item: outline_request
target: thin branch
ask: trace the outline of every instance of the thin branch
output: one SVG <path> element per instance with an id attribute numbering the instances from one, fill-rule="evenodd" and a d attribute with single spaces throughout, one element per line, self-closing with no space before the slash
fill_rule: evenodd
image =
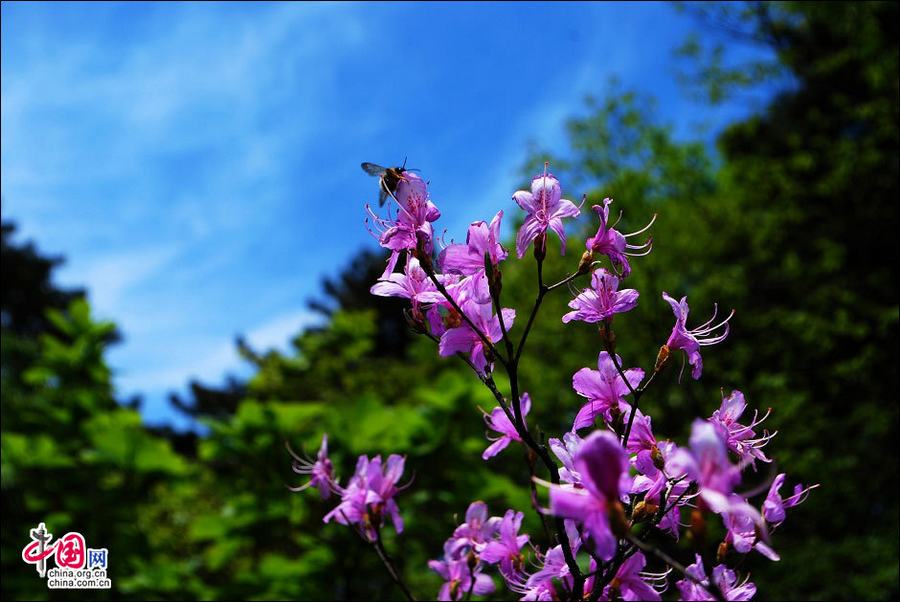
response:
<path id="1" fill-rule="evenodd" d="M 436 275 L 432 270 L 428 270 L 427 274 L 430 279 L 438 290 L 467 324 L 474 333 L 480 338 L 486 349 L 490 351 L 493 356 L 505 366 L 508 363 L 499 351 L 487 337 L 474 323 L 451 296 L 444 285 L 438 280 Z"/>
<path id="2" fill-rule="evenodd" d="M 411 602 L 415 602 L 415 598 L 403 581 L 396 569 L 381 540 L 380 529 L 375 528 L 376 536 L 373 544 L 378 554 L 394 581 L 403 592 L 407 600 Z"/>
<path id="3" fill-rule="evenodd" d="M 632 409 L 629 416 L 628 422 L 622 437 L 622 446 L 626 449 L 640 400 L 647 388 L 653 381 L 656 375 L 657 371 L 653 370 L 645 382 L 639 385 L 637 389 L 630 383 L 624 370 L 620 363 L 610 342 L 610 336 L 612 332 L 610 321 L 606 321 L 605 326 L 607 333 L 605 340 L 605 345 L 607 352 L 619 375 L 626 385 L 633 399 Z"/>
<path id="4" fill-rule="evenodd" d="M 350 521 L 345 513 L 342 510 L 340 513 L 348 526 L 351 526 L 358 536 L 367 543 L 372 544 L 391 577 L 404 593 L 407 599 L 411 602 L 416 602 L 416 600 L 402 580 L 386 550 L 381 542 L 380 529 L 374 527 L 375 533 L 375 537 L 374 541 L 368 537 L 362 529 L 355 523 Z"/>
<path id="5" fill-rule="evenodd" d="M 576 271 L 562 280 L 552 285 L 546 287 L 548 292 L 564 286 L 573 281 L 578 277 L 589 272 Z"/>
<path id="6" fill-rule="evenodd" d="M 534 462 L 536 458 L 531 450 L 525 448 L 525 458 L 530 474 L 529 486 L 530 490 L 532 506 L 540 518 L 546 539 L 552 542 L 552 537 L 550 533 L 550 529 L 547 522 L 547 518 L 540 508 L 536 483 L 536 476 Z"/>
<path id="7" fill-rule="evenodd" d="M 469 563 L 470 579 L 470 583 L 468 591 L 465 598 L 466 602 L 470 600 L 474 589 L 475 583 L 475 574 L 474 567 Z"/>

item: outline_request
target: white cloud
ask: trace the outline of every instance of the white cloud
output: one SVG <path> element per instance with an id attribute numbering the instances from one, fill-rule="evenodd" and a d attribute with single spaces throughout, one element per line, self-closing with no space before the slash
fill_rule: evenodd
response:
<path id="1" fill-rule="evenodd" d="M 95 310 L 109 317 L 115 317 L 133 295 L 135 287 L 139 286 L 156 277 L 161 269 L 171 262 L 178 254 L 178 249 L 173 247 L 152 247 L 150 248 L 106 255 L 105 254 L 78 267 L 85 279 L 91 284 L 90 295 Z"/>
<path id="2" fill-rule="evenodd" d="M 4 215 L 20 221 L 25 237 L 35 237 L 47 253 L 63 253 L 71 259 L 59 273 L 64 284 L 87 286 L 98 315 L 118 321 L 126 340 L 110 352 L 119 385 L 126 393 L 140 391 L 156 398 L 196 377 L 212 381 L 241 365 L 231 336 L 240 328 L 240 316 L 227 325 L 228 307 L 246 305 L 248 298 L 264 299 L 244 319 L 279 312 L 275 317 L 248 326 L 247 339 L 256 347 L 280 347 L 313 317 L 307 311 L 283 310 L 297 299 L 276 289 L 298 284 L 273 282 L 270 290 L 257 292 L 242 286 L 231 299 L 221 299 L 222 274 L 237 257 L 247 258 L 278 217 L 280 204 L 295 201 L 282 187 L 297 164 L 284 158 L 310 152 L 318 142 L 315 129 L 340 92 L 336 76 L 337 64 L 366 45 L 366 32 L 353 5 L 285 4 L 228 7 L 185 4 L 161 6 L 137 17 L 147 21 L 131 35 L 104 30 L 103 7 L 93 8 L 95 18 L 59 37 L 52 20 L 35 20 L 20 34 L 28 38 L 7 55 L 7 36 L 17 15 L 4 9 L 4 47 L 2 91 L 2 189 Z M 287 109 L 305 117 L 284 122 L 271 119 Z"/>
<path id="3" fill-rule="evenodd" d="M 307 310 L 300 310 L 283 314 L 265 322 L 248 331 L 245 336 L 248 343 L 256 350 L 263 351 L 274 349 L 284 352 L 288 351 L 288 342 L 300 331 L 321 321 L 321 315 Z"/>

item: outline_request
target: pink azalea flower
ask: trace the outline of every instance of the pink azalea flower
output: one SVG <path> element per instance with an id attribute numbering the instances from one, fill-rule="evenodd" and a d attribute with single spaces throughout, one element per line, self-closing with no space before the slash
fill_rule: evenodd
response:
<path id="1" fill-rule="evenodd" d="M 500 434 L 483 452 L 482 457 L 485 460 L 495 456 L 508 446 L 510 442 L 514 441 L 521 442 L 521 438 L 514 425 L 509 419 L 501 407 L 495 407 L 490 414 L 485 414 L 485 422 L 490 429 Z M 523 421 L 530 411 L 531 405 L 530 397 L 528 393 L 523 393 L 521 397 L 521 403 L 520 408 Z M 511 414 L 514 410 L 510 407 Z"/>
<path id="2" fill-rule="evenodd" d="M 452 356 L 460 352 L 469 356 L 471 361 L 480 374 L 484 374 L 491 371 L 492 367 L 484 353 L 484 343 L 480 335 L 472 329 L 467 322 L 461 320 L 461 324 L 457 327 L 445 331 L 441 336 L 439 344 L 439 354 L 444 357 Z M 494 314 L 490 301 L 483 303 L 474 298 L 470 298 L 458 303 L 460 307 L 480 332 L 493 343 L 500 341 L 503 337 L 498 316 Z M 512 327 L 515 317 L 515 310 L 503 307 L 502 312 L 505 325 L 507 329 Z"/>
<path id="3" fill-rule="evenodd" d="M 639 474 L 634 478 L 630 493 L 644 493 L 644 502 L 660 507 L 664 505 L 671 507 L 661 519 L 658 526 L 662 531 L 667 531 L 677 540 L 679 536 L 679 506 L 689 502 L 691 497 L 683 495 L 689 487 L 689 483 L 682 480 L 670 484 L 671 480 L 665 470 L 665 463 L 677 449 L 676 445 L 669 441 L 657 441 L 652 432 L 650 417 L 637 410 L 627 446 L 627 451 L 634 454 L 633 463 Z"/>
<path id="4" fill-rule="evenodd" d="M 414 252 L 421 245 L 427 254 L 433 251 L 433 228 L 432 223 L 440 217 L 440 212 L 430 199 L 425 181 L 414 173 L 403 171 L 403 178 L 398 184 L 394 195 L 397 207 L 393 209 L 393 204 L 389 204 L 387 217 L 381 217 L 375 214 L 369 205 L 365 205 L 369 216 L 366 220 L 367 228 L 371 219 L 374 229 L 369 231 L 377 237 L 381 246 L 392 251 L 383 278 L 392 273 L 402 251 Z"/>
<path id="5" fill-rule="evenodd" d="M 537 601 L 548 601 L 562 599 L 557 594 L 554 582 L 560 583 L 564 587 L 571 588 L 573 580 L 562 549 L 561 545 L 557 545 L 538 557 L 541 562 L 541 568 L 527 578 L 507 581 L 510 589 L 524 595 L 520 600 Z M 572 522 L 567 520 L 565 526 L 573 554 L 577 554 L 581 544 L 577 529 Z M 591 569 L 597 568 L 591 558 Z"/>
<path id="6" fill-rule="evenodd" d="M 775 526 L 779 525 L 785 520 L 786 514 L 785 510 L 795 506 L 805 501 L 811 490 L 819 486 L 818 484 L 805 488 L 800 484 L 795 485 L 793 493 L 790 497 L 783 499 L 780 494 L 780 489 L 784 483 L 786 476 L 783 472 L 776 476 L 771 486 L 763 505 L 763 515 L 767 522 Z"/>
<path id="7" fill-rule="evenodd" d="M 598 415 L 606 417 L 610 409 L 624 402 L 624 397 L 630 393 L 628 386 L 621 377 L 607 351 L 601 351 L 598 358 L 598 370 L 583 368 L 573 375 L 573 387 L 576 392 L 589 400 L 579 411 L 574 421 L 572 429 L 574 431 L 592 426 Z M 644 376 L 644 371 L 639 368 L 631 368 L 623 371 L 632 387 L 638 387 Z M 618 363 L 622 365 L 621 358 L 616 356 Z"/>
<path id="8" fill-rule="evenodd" d="M 764 431 L 763 436 L 757 437 L 753 428 L 762 423 L 768 417 L 769 411 L 761 418 L 757 420 L 757 415 L 756 411 L 750 425 L 743 425 L 738 422 L 746 408 L 746 403 L 742 391 L 735 390 L 727 397 L 723 398 L 720 408 L 715 411 L 710 419 L 712 423 L 720 427 L 725 434 L 727 448 L 737 455 L 742 463 L 752 463 L 758 460 L 765 462 L 772 461 L 763 453 L 762 449 L 777 433 L 770 434 Z"/>
<path id="9" fill-rule="evenodd" d="M 520 550 L 529 540 L 528 534 L 518 535 L 525 514 L 509 509 L 505 514 L 499 527 L 499 539 L 487 543 L 482 550 L 480 556 L 481 560 L 488 564 L 499 564 L 500 570 L 506 579 L 514 580 L 521 575 L 525 560 Z"/>
<path id="10" fill-rule="evenodd" d="M 407 261 L 403 274 L 397 273 L 391 273 L 377 282 L 370 290 L 371 294 L 388 297 L 398 297 L 410 299 L 414 307 L 421 303 L 438 303 L 444 301 L 444 297 L 436 288 L 434 284 L 421 267 L 419 260 L 411 256 Z"/>
<path id="11" fill-rule="evenodd" d="M 385 517 L 389 516 L 398 534 L 403 532 L 403 522 L 394 497 L 400 490 L 397 484 L 404 470 L 405 458 L 392 453 L 388 458 L 386 465 L 382 465 L 381 455 L 370 460 L 364 455 L 359 457 L 356 470 L 347 487 L 340 490 L 341 498 L 340 504 L 326 515 L 323 520 L 326 524 L 333 519 L 340 524 L 358 524 L 370 540 L 374 541 L 377 535 L 374 525 L 380 525 Z"/>
<path id="12" fill-rule="evenodd" d="M 661 601 L 660 593 L 649 584 L 648 580 L 658 580 L 666 575 L 646 574 L 642 573 L 646 563 L 646 559 L 642 553 L 638 552 L 631 556 L 621 564 L 610 584 L 606 586 L 600 599 L 605 600 L 648 601 Z"/>
<path id="13" fill-rule="evenodd" d="M 570 485 L 550 485 L 550 512 L 554 515 L 574 520 L 582 525 L 585 531 L 590 534 L 597 555 L 603 560 L 612 559 L 616 549 L 616 537 L 613 532 L 610 513 L 617 507 L 621 510 L 620 491 L 627 490 L 630 486 L 628 475 L 628 459 L 615 434 L 609 431 L 596 431 L 584 440 L 574 458 L 574 467 L 581 476 L 581 488 Z M 613 515 L 612 520 L 618 520 Z"/>
<path id="14" fill-rule="evenodd" d="M 472 275 L 485 270 L 485 255 L 489 257 L 490 263 L 495 266 L 507 257 L 507 252 L 500 243 L 500 224 L 503 214 L 501 209 L 492 220 L 489 225 L 482 221 L 475 222 L 470 225 L 467 236 L 466 244 L 450 244 L 440 254 L 438 262 L 443 272 L 449 274 Z"/>
<path id="15" fill-rule="evenodd" d="M 718 428 L 707 421 L 698 419 L 694 421 L 689 442 L 690 450 L 678 449 L 666 460 L 665 471 L 670 477 L 675 478 L 684 475 L 699 485 L 699 496 L 708 508 L 718 514 L 730 513 L 735 516 L 745 515 L 765 532 L 765 525 L 759 512 L 740 496 L 733 493 L 734 487 L 739 483 L 741 468 L 730 462 L 725 442 Z"/>
<path id="16" fill-rule="evenodd" d="M 297 492 L 313 487 L 319 490 L 322 499 L 327 499 L 333 491 L 337 490 L 338 486 L 333 477 L 333 466 L 328 456 L 327 434 L 323 434 L 321 445 L 314 462 L 297 455 L 288 447 L 288 451 L 292 458 L 292 468 L 297 474 L 310 475 L 310 481 L 304 485 L 290 489 Z"/>
<path id="17" fill-rule="evenodd" d="M 655 214 L 645 227 L 635 232 L 624 235 L 608 224 L 609 212 L 609 205 L 614 201 L 609 198 L 605 198 L 602 205 L 595 205 L 591 208 L 597 213 L 600 220 L 600 225 L 596 234 L 586 240 L 586 247 L 589 251 L 606 255 L 623 277 L 627 277 L 631 271 L 628 256 L 644 256 L 650 253 L 652 246 L 652 239 L 648 239 L 645 243 L 638 245 L 628 243 L 627 239 L 641 234 L 651 227 L 656 218 Z"/>
<path id="18" fill-rule="evenodd" d="M 544 174 L 536 176 L 532 182 L 531 191 L 517 191 L 512 197 L 521 208 L 527 212 L 525 220 L 518 233 L 516 244 L 518 258 L 523 257 L 529 245 L 540 237 L 540 244 L 546 245 L 546 232 L 549 228 L 557 234 L 561 243 L 561 254 L 565 255 L 566 245 L 566 237 L 563 226 L 562 218 L 579 216 L 580 212 L 579 208 L 571 201 L 561 198 L 561 189 L 559 181 L 551 174 L 547 173 L 545 168 Z"/>
<path id="19" fill-rule="evenodd" d="M 474 595 L 486 595 L 494 592 L 495 586 L 491 578 L 481 572 L 480 564 L 470 569 L 467 559 L 455 560 L 435 560 L 431 560 L 427 563 L 431 569 L 438 573 L 445 582 L 439 590 L 437 600 L 444 601 L 456 601 L 464 599 L 471 590 Z"/>
<path id="20" fill-rule="evenodd" d="M 471 551 L 480 552 L 488 542 L 492 540 L 500 527 L 501 517 L 488 517 L 488 506 L 482 501 L 475 501 L 470 504 L 467 510 L 464 523 L 455 529 L 452 536 L 445 547 L 446 557 L 453 559 L 459 559 L 464 557 Z"/>
<path id="21" fill-rule="evenodd" d="M 711 601 L 716 599 L 707 589 L 709 582 L 700 554 L 696 554 L 695 563 L 687 567 L 686 571 L 693 579 L 687 578 L 677 581 L 676 585 L 680 592 L 682 600 L 699 601 Z M 727 601 L 744 601 L 752 599 L 756 592 L 756 586 L 746 579 L 738 585 L 735 573 L 724 565 L 720 564 L 713 569 L 713 581 Z M 697 584 L 695 580 L 701 581 L 704 585 Z"/>
<path id="22" fill-rule="evenodd" d="M 693 496 L 684 496 L 690 485 L 684 480 L 675 482 L 669 487 L 671 480 L 665 469 L 665 464 L 677 449 L 676 445 L 670 441 L 654 442 L 652 446 L 648 449 L 640 449 L 634 458 L 634 465 L 639 474 L 634 478 L 630 493 L 644 493 L 644 502 L 660 507 L 664 505 L 671 507 L 662 518 L 658 526 L 661 530 L 669 532 L 677 541 L 679 537 L 679 507 L 689 503 Z M 641 416 L 637 414 L 632 432 L 633 437 L 640 422 Z M 631 438 L 629 438 L 629 448 L 632 448 Z"/>
<path id="23" fill-rule="evenodd" d="M 733 309 L 727 318 L 715 325 L 711 325 L 717 315 L 717 305 L 711 320 L 692 330 L 686 329 L 686 322 L 689 312 L 686 296 L 677 302 L 664 291 L 661 297 L 671 305 L 676 318 L 676 323 L 666 344 L 670 350 L 683 349 L 687 355 L 689 363 L 692 367 L 692 377 L 696 380 L 700 378 L 703 366 L 699 348 L 703 346 L 711 345 L 721 342 L 727 337 L 729 330 L 728 322 L 734 314 Z M 719 334 L 714 333 L 724 327 L 724 331 Z"/>
<path id="24" fill-rule="evenodd" d="M 755 550 L 767 558 L 774 561 L 780 560 L 780 556 L 768 545 L 764 542 L 759 540 L 756 524 L 750 516 L 744 513 L 724 513 L 722 517 L 726 532 L 724 542 L 732 547 L 741 554 L 746 554 L 751 550 Z"/>
<path id="25" fill-rule="evenodd" d="M 581 475 L 574 469 L 574 457 L 584 440 L 574 432 L 569 432 L 564 434 L 562 441 L 556 438 L 549 438 L 548 443 L 555 456 L 563 463 L 563 467 L 558 469 L 558 473 L 561 483 L 578 484 L 581 482 Z"/>
<path id="26" fill-rule="evenodd" d="M 615 314 L 629 311 L 637 305 L 639 293 L 636 289 L 625 289 L 618 292 L 619 279 L 603 268 L 593 271 L 591 282 L 591 287 L 585 289 L 568 304 L 574 310 L 563 315 L 562 320 L 565 324 L 575 319 L 591 323 L 601 322 L 612 318 Z"/>

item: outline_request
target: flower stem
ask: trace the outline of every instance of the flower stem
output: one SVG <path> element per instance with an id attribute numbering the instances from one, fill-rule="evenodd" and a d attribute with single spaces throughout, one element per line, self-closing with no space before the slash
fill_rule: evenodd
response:
<path id="1" fill-rule="evenodd" d="M 380 530 L 376 529 L 376 536 L 373 545 L 380 558 L 394 581 L 403 592 L 407 600 L 411 602 L 415 602 L 415 598 L 403 581 L 381 541 Z"/>
<path id="2" fill-rule="evenodd" d="M 466 602 L 470 600 L 474 589 L 475 583 L 475 575 L 473 566 L 469 565 L 470 577 L 470 584 L 465 598 Z"/>
<path id="3" fill-rule="evenodd" d="M 437 289 L 457 312 L 475 334 L 480 338 L 486 349 L 490 351 L 493 356 L 505 366 L 507 363 L 506 359 L 500 354 L 498 349 L 494 345 L 487 337 L 474 323 L 451 296 L 444 285 L 438 280 L 436 275 L 432 270 L 428 270 L 427 275 L 434 284 Z"/>
<path id="4" fill-rule="evenodd" d="M 638 409 L 639 402 L 647 388 L 653 381 L 657 372 L 656 370 L 652 371 L 649 377 L 636 390 L 630 383 L 623 368 L 620 364 L 614 349 L 610 343 L 612 331 L 611 324 L 608 320 L 605 326 L 608 334 L 605 338 L 605 347 L 620 377 L 626 385 L 633 399 L 633 405 L 622 439 L 622 445 L 626 450 L 632 428 L 635 415 Z"/>

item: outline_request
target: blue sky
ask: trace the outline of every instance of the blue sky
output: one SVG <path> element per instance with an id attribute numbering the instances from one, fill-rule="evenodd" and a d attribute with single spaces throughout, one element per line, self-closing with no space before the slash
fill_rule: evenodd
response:
<path id="1" fill-rule="evenodd" d="M 305 301 L 318 292 L 321 277 L 334 272 L 371 240 L 363 225 L 363 204 L 376 198 L 376 182 L 360 172 L 360 160 L 391 164 L 406 158 L 428 178 L 450 235 L 462 239 L 467 223 L 509 206 L 529 140 L 551 150 L 563 148 L 563 120 L 581 111 L 584 94 L 602 95 L 611 77 L 660 99 L 660 114 L 686 136 L 698 125 L 718 127 L 754 108 L 743 104 L 712 109 L 692 103 L 676 83 L 672 51 L 697 24 L 667 4 L 477 4 L 42 4 L 2 3 L 2 217 L 19 223 L 19 240 L 34 239 L 43 251 L 68 258 L 57 279 L 60 284 L 86 286 L 98 317 L 116 320 L 126 339 L 109 354 L 120 395 L 142 394 L 146 420 L 186 425 L 166 404 L 167 391 L 182 390 L 192 376 L 211 383 L 241 367 L 233 346 L 234 335 L 242 332 L 254 346 L 284 348 L 290 337 L 314 319 Z"/>

